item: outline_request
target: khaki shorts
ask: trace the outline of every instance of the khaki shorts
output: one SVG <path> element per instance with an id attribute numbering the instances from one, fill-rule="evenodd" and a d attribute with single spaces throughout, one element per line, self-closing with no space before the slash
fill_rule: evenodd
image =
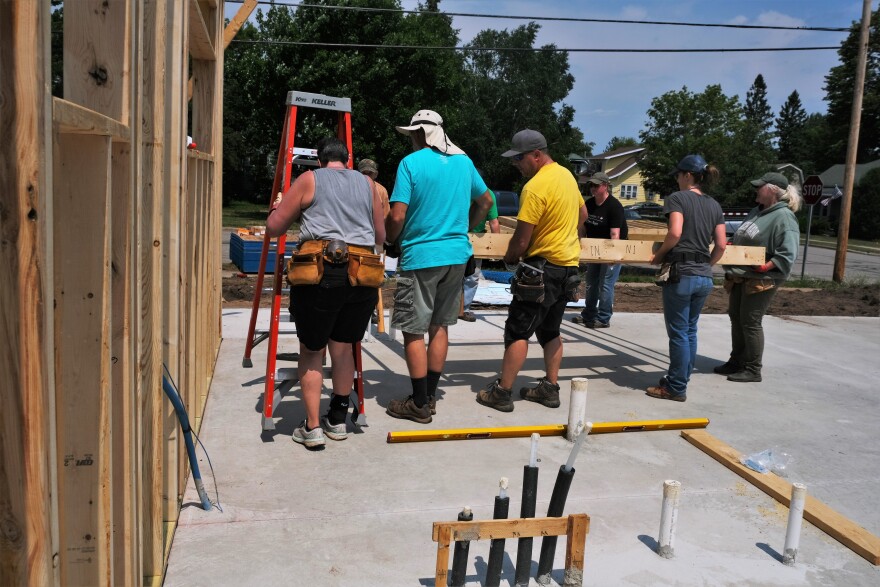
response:
<path id="1" fill-rule="evenodd" d="M 457 264 L 402 272 L 398 273 L 391 323 L 391 327 L 409 334 L 425 334 L 431 325 L 451 325 L 456 323 L 460 312 L 460 308 L 465 264 Z"/>

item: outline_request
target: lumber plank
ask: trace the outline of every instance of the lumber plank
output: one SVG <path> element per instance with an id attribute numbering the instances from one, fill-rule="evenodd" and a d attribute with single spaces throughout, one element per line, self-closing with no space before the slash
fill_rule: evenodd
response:
<path id="1" fill-rule="evenodd" d="M 451 540 L 451 530 L 448 526 L 444 526 L 439 531 L 437 536 L 434 540 L 438 542 L 438 546 L 435 573 L 435 586 L 443 586 L 447 585 L 447 579 L 449 564 L 449 548 Z M 435 533 L 437 531 L 435 522 Z"/>
<path id="2" fill-rule="evenodd" d="M 565 535 L 568 531 L 568 517 L 545 517 L 543 518 L 522 518 L 499 520 L 480 520 L 465 522 L 435 522 L 433 527 L 432 540 L 438 543 L 446 527 L 450 530 L 451 541 L 475 540 Z"/>
<path id="3" fill-rule="evenodd" d="M 112 430 L 113 520 L 113 562 L 114 584 L 135 584 L 137 575 L 132 554 L 135 545 L 133 539 L 136 531 L 135 442 L 136 402 L 132 384 L 131 312 L 132 276 L 131 258 L 132 226 L 132 150 L 130 144 L 114 143 L 112 151 L 112 192 L 114 196 L 111 205 L 112 226 L 111 241 L 111 260 L 112 298 L 111 302 L 112 352 L 111 392 L 113 396 L 111 425 Z"/>
<path id="4" fill-rule="evenodd" d="M 107 137 L 83 135 L 59 135 L 54 143 L 54 174 L 66 180 L 55 185 L 54 196 L 54 323 L 56 334 L 55 383 L 58 468 L 58 515 L 61 585 L 108 585 L 112 583 L 112 498 L 110 417 L 112 408 L 110 381 L 111 350 L 110 331 L 110 260 L 111 142 Z"/>
<path id="5" fill-rule="evenodd" d="M 3 142 L 0 152 L 0 234 L 4 243 L 0 247 L 0 367 L 0 464 L 0 584 L 34 587 L 57 584 L 58 578 L 53 564 L 52 527 L 55 491 L 51 476 L 56 463 L 52 415 L 54 411 L 54 362 L 51 354 L 54 344 L 51 303 L 54 266 L 52 251 L 48 248 L 53 213 L 52 190 L 53 178 L 51 144 L 51 99 L 48 92 L 50 59 L 43 49 L 49 47 L 49 12 L 44 3 L 1 1 L 0 6 L 0 136 Z"/>
<path id="6" fill-rule="evenodd" d="M 54 96 L 53 101 L 53 121 L 58 132 L 63 133 L 97 135 L 108 136 L 118 141 L 129 142 L 132 134 L 129 127 L 111 118 L 79 105 Z"/>
<path id="7" fill-rule="evenodd" d="M 808 493 L 805 501 L 804 518 L 853 551 L 875 565 L 880 564 L 880 538 L 813 497 Z M 691 443 L 729 469 L 784 505 L 789 507 L 792 487 L 789 482 L 775 475 L 758 473 L 739 463 L 741 454 L 732 447 L 705 431 L 682 431 L 682 436 Z"/>
<path id="8" fill-rule="evenodd" d="M 129 126 L 130 112 L 130 65 L 132 49 L 128 23 L 133 2 L 108 2 L 104 0 L 81 0 L 64 5 L 63 65 L 64 85 L 64 98 Z"/>
<path id="9" fill-rule="evenodd" d="M 648 263 L 652 257 L 656 243 L 652 241 L 597 239 L 580 239 L 581 249 L 579 262 L 601 262 L 631 264 Z M 511 235 L 486 233 L 486 234 L 469 234 L 475 257 L 480 258 L 502 258 L 506 251 Z M 742 265 L 758 265 L 764 262 L 765 251 L 763 247 L 726 246 L 725 252 L 719 264 Z"/>
<path id="10" fill-rule="evenodd" d="M 586 537 L 589 531 L 589 525 L 590 519 L 585 513 L 568 515 L 567 522 L 567 542 L 565 563 L 566 575 L 573 570 L 582 572 L 584 567 L 585 549 L 585 543 Z"/>
<path id="11" fill-rule="evenodd" d="M 200 5 L 198 0 L 189 0 L 188 4 L 189 12 L 189 52 L 194 59 L 207 60 L 211 61 L 215 59 L 214 43 L 213 43 Z"/>
<path id="12" fill-rule="evenodd" d="M 224 29 L 223 36 L 223 48 L 226 49 L 237 34 L 240 29 L 250 16 L 257 5 L 257 0 L 244 0 L 237 12 Z"/>

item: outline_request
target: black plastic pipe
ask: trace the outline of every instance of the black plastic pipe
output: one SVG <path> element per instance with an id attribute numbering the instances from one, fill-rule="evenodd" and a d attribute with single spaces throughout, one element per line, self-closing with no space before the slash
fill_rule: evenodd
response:
<path id="1" fill-rule="evenodd" d="M 559 470 L 552 494 L 548 509 L 547 517 L 562 517 L 564 510 L 565 504 L 575 471 L 574 467 L 568 470 L 564 464 Z M 536 579 L 542 585 L 549 584 L 550 574 L 554 559 L 558 536 L 544 536 L 542 543 Z"/>
<path id="2" fill-rule="evenodd" d="M 449 587 L 464 587 L 465 583 L 469 549 L 469 541 L 455 541 L 452 570 L 448 584 Z M 473 513 L 470 508 L 466 507 L 458 514 L 458 521 L 473 521 Z"/>
<path id="3" fill-rule="evenodd" d="M 485 587 L 500 587 L 500 578 L 504 554 L 505 538 L 491 540 L 486 574 Z M 495 496 L 493 519 L 507 519 L 509 511 L 509 497 Z"/>
<path id="4" fill-rule="evenodd" d="M 522 500 L 520 518 L 535 518 L 538 478 L 539 467 L 526 465 L 524 468 Z M 520 587 L 527 587 L 529 583 L 533 541 L 533 537 L 519 538 L 518 545 L 515 575 L 515 586 Z"/>

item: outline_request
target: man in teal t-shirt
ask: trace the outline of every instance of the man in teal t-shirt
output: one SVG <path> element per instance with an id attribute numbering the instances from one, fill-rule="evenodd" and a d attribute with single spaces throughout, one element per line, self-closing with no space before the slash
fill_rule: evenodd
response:
<path id="1" fill-rule="evenodd" d="M 388 415 L 428 424 L 436 410 L 435 396 L 448 348 L 448 325 L 457 323 L 465 266 L 473 252 L 466 232 L 485 217 L 492 203 L 492 197 L 469 157 L 450 141 L 444 130 L 442 117 L 432 110 L 419 110 L 412 118 L 409 126 L 396 126 L 397 131 L 410 137 L 414 151 L 400 162 L 391 199 L 391 212 L 386 222 L 387 242 L 399 244 L 400 257 L 391 326 L 403 332 L 406 360 L 412 384 L 413 394 L 401 400 L 392 400 L 387 409 Z M 427 350 L 423 340 L 427 331 L 429 339 Z"/>

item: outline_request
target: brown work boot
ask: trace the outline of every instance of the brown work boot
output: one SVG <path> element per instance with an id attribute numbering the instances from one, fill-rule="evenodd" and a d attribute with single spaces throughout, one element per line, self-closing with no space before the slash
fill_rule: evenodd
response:
<path id="1" fill-rule="evenodd" d="M 515 409 L 511 400 L 512 390 L 501 387 L 500 383 L 500 379 L 497 379 L 485 388 L 479 391 L 475 400 L 482 405 L 504 412 L 511 412 Z"/>
<path id="2" fill-rule="evenodd" d="M 432 422 L 431 411 L 428 402 L 419 409 L 414 402 L 412 396 L 409 396 L 401 400 L 392 400 L 389 404 L 386 413 L 393 417 L 403 419 L 408 419 L 418 423 L 426 424 Z"/>
<path id="3" fill-rule="evenodd" d="M 554 384 L 550 382 L 543 376 L 534 388 L 524 387 L 520 389 L 520 397 L 526 400 L 539 403 L 550 408 L 557 408 L 560 406 L 559 391 L 560 388 L 558 384 Z"/>

